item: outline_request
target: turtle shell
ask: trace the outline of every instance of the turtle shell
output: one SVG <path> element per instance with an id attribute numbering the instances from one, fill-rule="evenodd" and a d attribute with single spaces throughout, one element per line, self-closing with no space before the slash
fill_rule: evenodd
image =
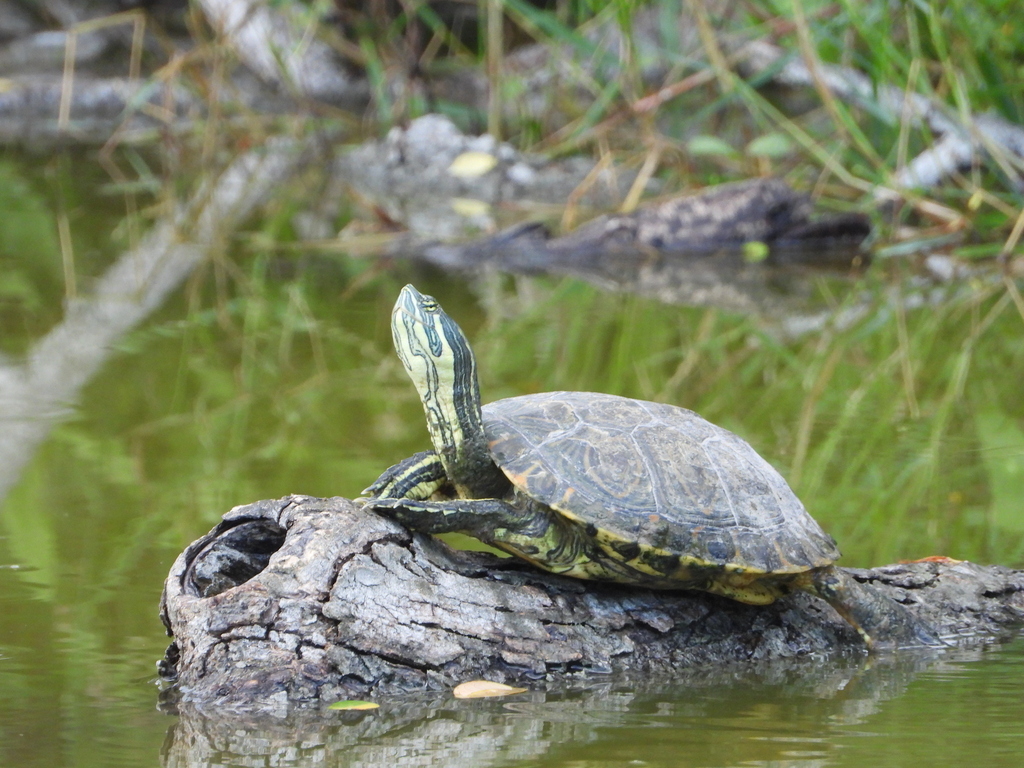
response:
<path id="1" fill-rule="evenodd" d="M 640 547 L 677 554 L 705 564 L 771 574 L 795 573 L 830 564 L 840 555 L 834 541 L 807 512 L 783 478 L 742 439 L 683 408 L 610 395 L 584 392 L 554 392 L 499 400 L 484 406 L 484 426 L 495 462 L 522 493 L 572 519 L 595 526 L 603 536 L 638 543 Z"/>

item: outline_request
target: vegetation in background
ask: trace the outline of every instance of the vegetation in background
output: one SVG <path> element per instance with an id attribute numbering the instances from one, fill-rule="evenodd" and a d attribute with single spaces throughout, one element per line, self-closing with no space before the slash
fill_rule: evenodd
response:
<path id="1" fill-rule="evenodd" d="M 777 173 L 836 202 L 875 211 L 874 189 L 893 186 L 893 176 L 937 138 L 907 111 L 894 115 L 881 94 L 888 88 L 931 101 L 939 111 L 968 125 L 971 118 L 991 112 L 1020 125 L 1024 98 L 1024 29 L 1010 22 L 1008 2 L 923 2 L 873 3 L 790 0 L 763 3 L 641 2 L 626 0 L 598 4 L 561 2 L 548 11 L 519 0 L 486 4 L 488 12 L 499 6 L 505 17 L 505 47 L 515 56 L 515 45 L 534 40 L 551 47 L 568 62 L 597 62 L 588 69 L 567 62 L 557 82 L 564 88 L 547 115 L 524 114 L 516 108 L 528 87 L 514 71 L 504 70 L 497 93 L 505 123 L 486 122 L 521 144 L 557 154 L 583 151 L 612 156 L 621 166 L 642 167 L 653 160 L 668 191 L 751 175 Z M 1022 163 L 990 144 L 991 161 L 957 175 L 938 188 L 909 192 L 909 203 L 890 216 L 875 218 L 885 238 L 957 232 L 965 236 L 956 253 L 966 257 L 1019 253 Z M 736 39 L 770 41 L 819 72 L 827 65 L 847 67 L 868 77 L 879 95 L 854 105 L 825 89 L 764 88 L 767 74 L 744 80 L 732 55 Z M 663 66 L 663 74 L 651 82 L 652 60 Z M 622 41 L 607 32 L 609 26 L 622 29 Z M 463 116 L 463 108 L 451 104 L 453 116 Z M 655 23 L 639 24 L 641 14 Z M 495 55 L 485 48 L 481 58 Z M 417 114 L 412 104 L 406 117 Z"/>

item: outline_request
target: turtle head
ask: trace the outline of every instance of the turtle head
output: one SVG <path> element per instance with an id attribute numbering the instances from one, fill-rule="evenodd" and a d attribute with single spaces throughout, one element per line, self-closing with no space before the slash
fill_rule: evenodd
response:
<path id="1" fill-rule="evenodd" d="M 480 395 L 474 355 L 463 332 L 433 297 L 421 293 L 410 284 L 402 289 L 392 314 L 392 330 L 396 351 L 418 392 L 426 414 L 428 427 L 434 447 L 449 477 L 461 495 L 470 496 L 480 464 L 493 465 L 487 448 L 482 423 Z"/>

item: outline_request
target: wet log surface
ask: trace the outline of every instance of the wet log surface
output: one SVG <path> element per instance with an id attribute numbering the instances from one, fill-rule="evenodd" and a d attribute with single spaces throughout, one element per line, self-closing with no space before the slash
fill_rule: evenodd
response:
<path id="1" fill-rule="evenodd" d="M 318 707 L 340 699 L 442 689 L 480 676 L 494 681 L 567 680 L 619 671 L 669 679 L 680 671 L 733 662 L 765 662 L 820 655 L 857 657 L 866 653 L 858 636 L 827 604 L 806 594 L 793 595 L 770 606 L 748 606 L 702 593 L 670 592 L 588 583 L 538 572 L 525 564 L 478 553 L 456 552 L 432 538 L 413 534 L 347 500 L 293 496 L 234 508 L 211 533 L 191 545 L 176 561 L 166 581 L 160 614 L 174 640 L 160 666 L 165 677 L 176 680 L 166 697 L 198 711 L 283 716 L 297 708 Z M 942 559 L 849 571 L 904 604 L 956 646 L 1008 634 L 1024 620 L 1024 571 Z"/>

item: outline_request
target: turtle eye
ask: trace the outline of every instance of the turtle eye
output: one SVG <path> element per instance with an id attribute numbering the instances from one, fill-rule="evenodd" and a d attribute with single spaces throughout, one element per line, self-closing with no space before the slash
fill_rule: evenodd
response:
<path id="1" fill-rule="evenodd" d="M 426 296 L 421 306 L 423 310 L 427 312 L 436 312 L 440 308 L 438 303 L 434 299 Z"/>

